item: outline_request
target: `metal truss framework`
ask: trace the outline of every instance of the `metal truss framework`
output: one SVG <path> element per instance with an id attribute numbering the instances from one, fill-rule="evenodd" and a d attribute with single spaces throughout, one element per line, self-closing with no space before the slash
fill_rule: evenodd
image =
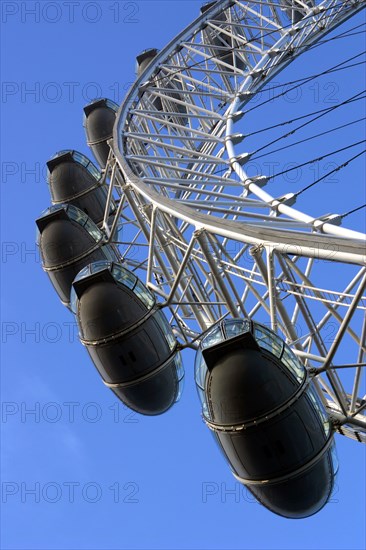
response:
<path id="1" fill-rule="evenodd" d="M 118 243 L 125 262 L 133 269 L 146 271 L 147 284 L 170 310 L 172 325 L 183 346 L 194 347 L 201 333 L 226 316 L 255 318 L 278 332 L 307 366 L 339 432 L 358 441 L 366 441 L 366 400 L 361 397 L 366 354 L 366 279 L 364 235 L 334 224 L 335 215 L 316 219 L 292 207 L 295 197 L 291 194 L 276 198 L 262 188 L 269 182 L 265 175 L 250 179 L 244 169 L 249 154 L 236 152 L 235 147 L 244 137 L 234 132 L 234 123 L 243 116 L 243 107 L 271 78 L 321 37 L 361 9 L 363 2 L 326 0 L 320 3 L 284 0 L 279 3 L 257 0 L 244 2 L 227 0 L 215 3 L 161 51 L 133 86 L 119 111 L 105 177 L 110 183 L 109 197 L 119 197 L 118 214 L 113 227 L 108 227 L 106 214 L 104 227 L 110 240 Z M 118 242 L 116 235 L 117 223 L 122 236 Z"/>

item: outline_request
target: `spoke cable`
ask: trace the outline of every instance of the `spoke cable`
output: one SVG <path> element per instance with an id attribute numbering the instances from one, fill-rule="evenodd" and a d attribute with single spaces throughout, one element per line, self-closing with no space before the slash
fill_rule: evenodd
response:
<path id="1" fill-rule="evenodd" d="M 360 206 L 351 210 L 346 213 L 341 215 L 340 217 L 343 219 L 352 214 L 366 207 L 366 204 L 364 204 Z"/>
<path id="2" fill-rule="evenodd" d="M 305 187 L 293 195 L 296 197 L 300 196 L 303 193 L 314 186 L 318 183 L 326 178 L 330 175 L 344 168 L 345 167 L 350 163 L 362 155 L 366 153 L 366 149 L 356 155 L 346 161 L 336 168 L 332 170 L 312 183 Z M 349 212 L 347 215 L 348 215 L 353 212 Z M 343 215 L 344 218 L 346 216 L 344 215 Z"/>
<path id="3" fill-rule="evenodd" d="M 361 144 L 364 144 L 365 140 L 361 140 L 352 144 L 331 152 L 310 160 L 303 163 L 282 171 L 273 175 L 269 177 L 269 179 L 273 179 L 279 176 L 310 164 L 312 164 L 319 161 L 341 152 L 357 146 Z"/>
<path id="4" fill-rule="evenodd" d="M 362 94 L 364 94 L 366 90 L 362 90 L 364 91 L 359 92 L 347 100 L 337 105 L 330 107 L 325 111 L 316 116 L 310 120 L 307 121 L 297 127 L 273 140 L 262 146 L 252 153 L 255 154 L 280 141 L 294 134 L 299 130 L 311 124 L 315 121 L 321 118 L 340 107 L 345 105 L 351 100 L 356 98 Z"/>
<path id="5" fill-rule="evenodd" d="M 259 92 L 271 91 L 282 87 L 287 86 L 298 83 L 306 83 L 309 79 L 313 79 L 322 76 L 341 71 L 347 69 L 353 68 L 357 66 L 365 64 L 366 60 L 341 67 L 333 69 L 327 71 L 297 79 L 295 80 L 277 84 L 276 85 L 272 85 L 267 88 L 262 88 Z M 366 51 L 364 51 L 359 55 L 363 55 Z M 291 90 L 286 90 L 285 95 L 286 93 Z M 270 98 L 273 99 L 275 98 Z"/>
<path id="6" fill-rule="evenodd" d="M 331 67 L 325 71 L 319 73 L 315 76 L 308 77 L 305 81 L 300 84 L 298 84 L 289 89 L 278 94 L 273 97 L 258 104 L 245 111 L 244 110 L 244 115 L 266 104 L 274 99 L 278 98 L 303 85 L 315 79 L 316 77 L 328 74 L 333 70 L 359 57 L 365 53 L 365 51 L 363 51 Z"/>
<path id="7" fill-rule="evenodd" d="M 309 137 L 273 150 L 258 156 L 253 157 L 249 160 L 258 160 L 258 159 L 280 151 L 306 142 L 324 135 L 329 134 L 336 131 L 355 124 L 360 122 L 366 120 L 366 116 L 361 118 L 360 118 L 351 122 L 335 127 L 331 129 L 314 135 Z"/>
<path id="8" fill-rule="evenodd" d="M 312 115 L 328 111 L 334 107 L 327 107 L 322 109 L 311 112 L 304 115 L 299 116 L 295 118 L 284 121 L 252 132 L 245 137 L 250 137 L 254 135 L 280 127 L 286 125 L 291 124 L 299 120 L 312 116 Z M 366 95 L 355 99 L 350 98 L 341 103 L 336 107 L 341 106 L 347 103 L 351 103 L 359 101 L 366 98 Z"/>
<path id="9" fill-rule="evenodd" d="M 365 62 L 360 62 L 348 65 L 347 63 L 365 54 L 362 52 L 320 73 L 273 87 L 268 89 L 273 89 L 283 86 L 291 85 L 295 84 L 292 88 L 288 89 L 280 94 L 249 109 L 244 113 L 248 113 L 276 98 L 280 97 L 316 78 L 341 70 L 354 67 L 362 64 Z M 313 112 L 254 132 L 250 135 L 256 134 L 300 120 L 316 114 L 321 114 L 285 135 L 269 143 L 256 151 L 256 153 L 276 142 L 290 135 L 328 113 L 339 107 L 364 98 L 366 96 L 358 97 L 361 93 L 343 102 L 339 105 Z M 207 61 L 217 58 L 217 53 L 189 66 L 180 68 L 160 77 L 151 78 L 151 83 L 156 84 L 162 80 L 174 78 L 174 75 L 187 71 L 194 67 L 207 63 Z M 364 141 L 360 141 L 355 143 L 301 164 L 293 168 L 285 170 L 270 177 L 271 179 L 290 171 L 318 161 L 340 152 L 356 146 Z M 364 26 L 362 24 L 349 29 L 349 30 L 331 38 L 322 40 L 306 49 L 309 50 L 334 40 L 361 33 L 366 31 L 352 33 L 350 32 Z M 365 150 L 350 159 L 335 169 L 298 192 L 294 196 L 298 196 L 331 174 L 345 167 L 351 162 L 366 152 Z M 366 118 L 362 118 L 291 144 L 288 147 L 294 146 L 353 124 L 360 122 Z M 280 31 L 291 27 L 294 25 L 290 24 L 273 30 L 266 33 L 260 33 L 246 42 L 248 44 Z M 365 207 L 366 204 L 343 215 L 345 217 Z M 233 47 L 228 51 L 234 54 L 236 51 L 240 52 L 240 48 Z M 337 6 L 337 4 L 324 10 L 334 10 Z M 304 17 L 303 20 L 313 17 L 313 13 Z M 269 154 L 286 148 L 283 147 L 270 152 Z M 306 24 L 302 26 L 302 30 L 308 25 Z M 302 45 L 297 48 L 305 48 Z M 260 91 L 266 91 L 265 87 Z M 312 20 L 309 25 L 313 25 Z M 265 155 L 260 155 L 257 159 Z M 343 5 L 340 2 L 338 6 Z"/>

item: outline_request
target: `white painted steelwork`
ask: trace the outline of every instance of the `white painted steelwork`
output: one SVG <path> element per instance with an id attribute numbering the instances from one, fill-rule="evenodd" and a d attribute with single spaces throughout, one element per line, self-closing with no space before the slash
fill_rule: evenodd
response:
<path id="1" fill-rule="evenodd" d="M 131 88 L 118 114 L 107 172 L 113 194 L 119 196 L 119 226 L 126 237 L 119 245 L 130 268 L 146 270 L 146 283 L 171 310 L 171 324 L 184 345 L 193 347 L 203 331 L 225 316 L 254 318 L 267 323 L 286 340 L 314 377 L 317 388 L 340 433 L 360 441 L 366 441 L 365 401 L 362 392 L 366 347 L 365 311 L 366 303 L 365 234 L 339 225 L 340 216 L 328 214 L 319 218 L 294 207 L 296 192 L 277 197 L 265 189 L 270 178 L 266 176 L 249 177 L 244 168 L 251 155 L 239 146 L 245 137 L 236 131 L 235 125 L 245 114 L 245 105 L 277 74 L 302 53 L 362 8 L 363 1 L 309 1 L 221 0 L 210 7 L 156 56 Z M 116 226 L 110 230 L 105 217 L 105 230 L 114 241 Z"/>

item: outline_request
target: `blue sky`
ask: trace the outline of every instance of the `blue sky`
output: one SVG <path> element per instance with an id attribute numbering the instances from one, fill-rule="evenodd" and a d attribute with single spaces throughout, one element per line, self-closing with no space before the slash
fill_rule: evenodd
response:
<path id="1" fill-rule="evenodd" d="M 82 123 L 82 107 L 96 96 L 108 97 L 120 103 L 134 78 L 135 56 L 146 47 L 162 47 L 198 14 L 200 1 L 158 1 L 118 2 L 108 0 L 101 2 L 2 2 L 2 197 L 1 201 L 2 247 L 2 391 L 1 549 L 196 549 L 361 549 L 365 547 L 365 448 L 340 436 L 337 440 L 340 470 L 332 500 L 320 514 L 302 521 L 287 521 L 262 509 L 232 477 L 202 420 L 193 380 L 193 353 L 185 353 L 186 381 L 182 401 L 167 414 L 157 418 L 144 418 L 126 410 L 103 385 L 78 340 L 73 318 L 60 304 L 40 265 L 35 244 L 35 219 L 50 202 L 45 177 L 45 163 L 58 149 L 73 148 L 91 156 L 86 145 Z M 339 100 L 364 87 L 364 77 L 360 69 L 347 78 L 342 72 L 304 92 L 312 110 L 326 105 L 331 92 Z M 359 181 L 355 191 L 344 197 L 341 182 L 333 194 L 343 212 L 362 203 L 363 186 L 358 175 L 364 164 L 360 161 L 346 181 Z M 343 50 L 339 46 L 318 56 L 319 69 L 364 48 L 364 34 Z M 329 212 L 330 187 L 317 187 L 317 199 L 309 201 Z M 294 68 L 308 74 L 314 73 L 314 57 Z M 359 213 L 349 222 L 362 229 L 365 214 Z M 348 139 L 353 142 L 363 133 L 358 127 Z M 284 117 L 293 104 L 287 102 L 281 106 Z M 335 138 L 328 138 L 328 147 L 337 146 Z M 365 21 L 360 13 L 356 22 Z"/>

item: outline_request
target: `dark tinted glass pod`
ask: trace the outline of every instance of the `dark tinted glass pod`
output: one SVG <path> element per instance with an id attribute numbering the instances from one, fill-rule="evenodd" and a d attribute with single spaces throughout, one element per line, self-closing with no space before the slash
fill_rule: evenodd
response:
<path id="1" fill-rule="evenodd" d="M 277 514 L 290 518 L 303 518 L 318 512 L 329 500 L 333 487 L 337 466 L 332 430 L 327 414 L 305 368 L 286 344 L 268 328 L 248 320 L 226 320 L 207 333 L 203 338 L 196 357 L 195 374 L 197 389 L 203 405 L 203 416 L 230 465 L 234 476 L 250 490 L 260 503 Z"/>
<path id="2" fill-rule="evenodd" d="M 184 374 L 177 342 L 170 326 L 162 310 L 158 308 L 155 298 L 141 281 L 132 273 L 117 263 L 97 262 L 84 269 L 77 277 L 73 284 L 72 308 L 77 318 L 80 336 L 104 382 L 130 408 L 144 415 L 157 415 L 166 412 L 179 398 Z"/>
<path id="3" fill-rule="evenodd" d="M 72 281 L 81 269 L 91 262 L 101 260 L 115 261 L 119 260 L 113 247 L 106 244 L 104 235 L 92 220 L 83 212 L 74 206 L 61 204 L 50 207 L 36 220 L 38 231 L 37 242 L 40 248 L 43 269 L 46 271 L 55 289 L 64 305 L 69 306 Z"/>
<path id="4" fill-rule="evenodd" d="M 48 181 L 53 204 L 70 204 L 77 207 L 84 212 L 98 225 L 102 223 L 106 206 L 108 191 L 107 185 L 102 183 L 102 174 L 88 158 L 79 152 L 71 150 L 65 150 L 56 154 L 52 159 L 47 162 L 48 172 Z M 115 203 L 111 202 L 110 215 L 115 211 Z"/>
<path id="5" fill-rule="evenodd" d="M 91 149 L 100 167 L 105 168 L 109 154 L 110 148 L 107 141 L 113 138 L 113 129 L 118 109 L 118 105 L 109 99 L 104 98 L 93 101 L 84 108 L 84 124 L 88 145 Z"/>

